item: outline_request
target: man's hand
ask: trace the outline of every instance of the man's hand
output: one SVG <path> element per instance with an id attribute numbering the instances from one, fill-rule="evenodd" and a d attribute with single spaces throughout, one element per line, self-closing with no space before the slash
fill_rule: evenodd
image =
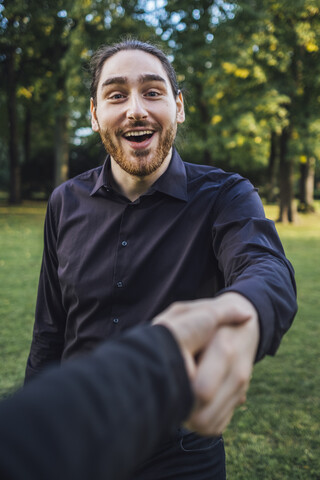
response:
<path id="1" fill-rule="evenodd" d="M 241 295 L 233 292 L 228 292 L 214 299 L 201 300 L 174 304 L 156 318 L 155 323 L 162 324 L 171 330 L 179 345 L 184 356 L 188 373 L 193 386 L 196 402 L 195 408 L 188 420 L 186 426 L 190 429 L 204 435 L 218 435 L 224 430 L 231 419 L 236 406 L 244 402 L 250 381 L 253 364 L 259 340 L 259 332 L 258 315 L 251 302 Z"/>
<path id="2" fill-rule="evenodd" d="M 196 368 L 195 357 L 207 348 L 218 328 L 224 325 L 238 325 L 248 321 L 250 317 L 244 309 L 238 307 L 235 298 L 239 294 L 229 293 L 224 295 L 229 297 L 227 303 L 223 295 L 214 299 L 205 299 L 174 303 L 154 319 L 153 324 L 161 324 L 167 327 L 172 333 L 179 345 L 184 358 L 190 379 L 193 380 L 196 373 Z"/>

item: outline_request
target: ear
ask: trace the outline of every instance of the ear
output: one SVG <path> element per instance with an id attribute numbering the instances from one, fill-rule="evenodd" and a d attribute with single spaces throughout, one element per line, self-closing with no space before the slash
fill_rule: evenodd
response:
<path id="1" fill-rule="evenodd" d="M 99 132 L 100 129 L 97 117 L 96 110 L 93 99 L 91 97 L 90 102 L 91 121 L 92 130 L 95 132 Z"/>
<path id="2" fill-rule="evenodd" d="M 177 123 L 180 124 L 184 122 L 185 120 L 184 102 L 182 93 L 180 90 L 176 98 L 177 114 Z"/>

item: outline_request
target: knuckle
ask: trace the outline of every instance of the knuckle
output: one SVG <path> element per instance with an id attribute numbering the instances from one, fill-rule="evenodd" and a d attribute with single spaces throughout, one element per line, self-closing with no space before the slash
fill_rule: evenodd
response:
<path id="1" fill-rule="evenodd" d="M 185 309 L 185 307 L 183 303 L 179 302 L 174 302 L 169 308 L 173 314 L 178 314 L 184 311 Z"/>
<path id="2" fill-rule="evenodd" d="M 239 372 L 237 376 L 237 380 L 236 381 L 238 390 L 243 389 L 247 386 L 249 377 L 248 376 L 246 373 L 241 371 L 242 372 Z"/>
<path id="3" fill-rule="evenodd" d="M 220 345 L 221 353 L 226 360 L 230 362 L 231 361 L 234 359 L 235 355 L 235 351 L 231 342 L 223 341 Z"/>

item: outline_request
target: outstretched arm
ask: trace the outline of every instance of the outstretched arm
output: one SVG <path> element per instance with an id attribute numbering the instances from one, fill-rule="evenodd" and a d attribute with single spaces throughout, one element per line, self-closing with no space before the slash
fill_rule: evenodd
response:
<path id="1" fill-rule="evenodd" d="M 188 316 L 179 318 L 162 315 L 156 318 L 156 322 L 167 326 L 176 338 L 185 357 L 192 383 L 193 391 L 196 399 L 194 409 L 186 424 L 188 428 L 204 435 L 219 435 L 225 429 L 232 417 L 234 411 L 237 406 L 245 401 L 254 362 L 259 342 L 259 328 L 258 315 L 252 304 L 244 297 L 238 293 L 228 292 L 214 299 L 203 300 L 192 303 L 195 308 L 198 304 L 198 316 L 196 311 L 189 310 Z M 177 304 L 177 308 L 183 308 L 183 304 Z M 190 320 L 193 312 L 193 321 Z M 203 314 L 199 315 L 200 310 Z"/>

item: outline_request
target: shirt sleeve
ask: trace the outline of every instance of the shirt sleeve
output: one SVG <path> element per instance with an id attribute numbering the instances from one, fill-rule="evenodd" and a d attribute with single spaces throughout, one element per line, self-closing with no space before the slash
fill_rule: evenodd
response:
<path id="1" fill-rule="evenodd" d="M 280 343 L 282 336 L 289 328 L 297 311 L 296 296 L 296 288 L 293 268 L 290 262 L 286 259 L 282 245 L 273 222 L 266 218 L 260 197 L 250 182 L 238 176 L 234 176 L 224 187 L 220 194 L 215 207 L 216 212 L 213 228 L 213 248 L 225 281 L 225 289 L 218 294 L 228 291 L 234 291 L 243 295 L 252 302 L 259 314 L 260 330 L 260 340 L 256 360 L 260 360 L 265 354 L 274 355 Z"/>
<path id="2" fill-rule="evenodd" d="M 133 329 L 116 340 L 103 344 L 93 353 L 65 363 L 62 367 L 53 369 L 29 384 L 12 398 L 0 403 L 0 477 L 10 480 L 57 479 L 98 480 L 127 478 L 132 471 L 153 452 L 158 443 L 184 420 L 192 406 L 193 396 L 181 353 L 171 333 L 164 326 L 140 326 Z"/>
<path id="3" fill-rule="evenodd" d="M 66 322 L 66 313 L 62 303 L 62 298 L 58 275 L 58 262 L 56 249 L 57 237 L 57 230 L 56 223 L 50 200 L 49 201 L 45 220 L 44 231 L 44 248 L 38 288 L 34 328 L 30 352 L 27 362 L 25 381 L 38 374 L 49 365 L 55 363 L 60 362 L 64 343 L 65 328 Z"/>

